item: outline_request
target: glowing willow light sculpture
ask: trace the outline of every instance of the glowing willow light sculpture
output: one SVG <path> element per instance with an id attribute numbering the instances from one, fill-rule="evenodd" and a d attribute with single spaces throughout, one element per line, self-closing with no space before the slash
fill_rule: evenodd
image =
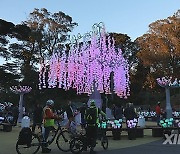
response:
<path id="1" fill-rule="evenodd" d="M 18 94 L 20 95 L 19 104 L 19 111 L 18 122 L 22 122 L 21 121 L 23 117 L 23 97 L 25 93 L 28 93 L 33 89 L 29 86 L 13 86 L 11 87 L 10 88 L 10 89 L 13 93 Z"/>
<path id="2" fill-rule="evenodd" d="M 111 83 L 110 77 L 113 72 L 113 78 L 114 84 L 113 91 L 120 97 L 126 98 L 130 95 L 129 80 L 129 66 L 127 61 L 122 55 L 121 49 L 115 49 L 115 40 L 106 34 L 104 26 L 97 32 L 93 31 L 91 35 L 89 33 L 83 36 L 83 41 L 79 42 L 78 38 L 75 44 L 72 43 L 69 51 L 68 56 L 63 50 L 62 54 L 56 53 L 53 54 L 49 62 L 48 79 L 46 79 L 46 75 L 47 71 L 45 63 L 41 63 L 40 69 L 39 80 L 39 89 L 49 87 L 47 88 L 52 88 L 57 87 L 62 88 L 66 90 L 73 88 L 77 90 L 77 94 L 86 93 L 89 95 L 94 91 L 94 85 L 100 93 L 111 94 L 112 90 L 110 88 Z M 90 40 L 86 40 L 86 36 L 90 36 Z"/>

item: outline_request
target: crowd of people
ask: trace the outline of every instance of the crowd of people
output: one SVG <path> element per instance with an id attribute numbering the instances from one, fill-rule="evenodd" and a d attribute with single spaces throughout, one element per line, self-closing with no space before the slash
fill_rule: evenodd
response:
<path id="1" fill-rule="evenodd" d="M 77 116 L 78 112 L 74 110 L 72 106 L 72 103 L 69 99 L 65 108 L 60 111 L 56 112 L 55 112 L 53 108 L 54 106 L 54 102 L 53 100 L 49 100 L 46 102 L 46 106 L 43 109 L 38 106 L 40 105 L 37 105 L 33 113 L 33 132 L 35 129 L 35 127 L 43 122 L 44 130 L 45 128 L 44 137 L 44 143 L 46 143 L 47 141 L 47 139 L 51 130 L 54 129 L 55 121 L 56 120 L 63 120 L 64 116 L 64 114 L 65 112 L 68 120 L 68 121 L 66 125 L 66 128 L 71 131 L 70 129 L 71 125 L 71 123 L 76 122 L 75 117 Z M 91 149 L 89 150 L 93 151 L 96 144 L 97 135 L 98 123 L 98 115 L 100 114 L 104 116 L 106 119 L 106 114 L 100 109 L 95 106 L 95 101 L 91 101 L 91 103 L 89 107 L 84 102 L 83 106 L 78 109 L 81 114 L 81 127 L 82 129 L 86 129 L 86 133 L 87 141 L 85 145 L 84 146 L 84 150 L 86 150 L 88 145 L 90 144 L 91 145 Z M 49 153 L 51 150 L 44 144 L 44 146 L 42 146 L 42 153 Z M 43 118 L 38 118 L 40 116 Z"/>
<path id="2" fill-rule="evenodd" d="M 96 104 L 94 100 L 92 100 L 88 107 L 87 103 L 83 103 L 81 107 L 79 108 L 74 108 L 73 104 L 72 104 L 71 100 L 67 100 L 66 105 L 62 108 L 59 110 L 55 110 L 54 105 L 54 101 L 49 99 L 46 103 L 45 107 L 41 106 L 38 101 L 35 104 L 34 108 L 32 112 L 32 119 L 33 123 L 32 128 L 32 132 L 34 132 L 37 126 L 38 127 L 42 129 L 41 125 L 42 126 L 44 127 L 44 143 L 46 143 L 48 137 L 51 130 L 54 129 L 55 121 L 56 120 L 61 120 L 63 125 L 64 124 L 67 129 L 71 131 L 71 124 L 75 122 L 75 127 L 77 122 L 78 123 L 80 124 L 82 130 L 86 130 L 86 135 L 88 139 L 84 147 L 85 151 L 87 149 L 87 145 L 91 144 L 91 149 L 89 150 L 93 151 L 96 145 L 97 133 L 98 125 L 100 118 L 99 114 L 100 115 L 106 119 L 106 114 L 99 108 L 97 108 L 95 104 Z M 122 119 L 125 117 L 126 121 L 131 120 L 135 118 L 137 119 L 138 117 L 136 110 L 134 107 L 133 103 L 127 103 L 126 107 L 124 108 L 119 104 L 113 104 L 111 109 L 113 117 L 116 120 Z M 17 105 L 12 105 L 11 107 L 6 109 L 7 111 L 11 113 L 14 118 L 13 119 L 13 125 L 17 125 L 18 115 L 19 114 L 18 107 Z M 155 106 L 155 110 L 157 118 L 157 124 L 159 127 L 159 123 L 161 118 L 164 113 L 161 108 L 160 103 L 161 102 L 158 102 L 156 108 Z M 44 153 L 48 153 L 52 150 L 46 146 L 42 146 L 42 152 Z M 134 139 L 129 136 L 128 135 L 129 139 Z M 88 115 L 93 115 L 93 117 L 89 118 L 91 117 Z M 67 122 L 62 122 L 65 121 Z"/>
<path id="3" fill-rule="evenodd" d="M 78 119 L 80 119 L 81 129 L 85 129 L 86 131 L 87 142 L 85 142 L 84 149 L 85 150 L 87 149 L 87 145 L 91 144 L 91 149 L 89 150 L 93 151 L 95 146 L 96 146 L 97 133 L 99 120 L 100 120 L 99 115 L 104 118 L 106 119 L 106 115 L 101 109 L 96 107 L 95 102 L 94 100 L 91 101 L 89 106 L 85 103 L 83 103 L 81 107 L 77 109 L 74 108 L 71 101 L 67 100 L 66 106 L 62 109 L 59 111 L 55 111 L 54 108 L 54 101 L 52 100 L 48 100 L 45 107 L 43 108 L 41 107 L 37 104 L 34 110 L 33 115 L 33 132 L 35 129 L 35 127 L 42 123 L 44 124 L 45 131 L 44 135 L 44 139 L 46 143 L 50 130 L 53 129 L 55 122 L 54 120 L 64 120 L 66 114 L 67 119 L 68 119 L 66 124 L 65 126 L 69 131 L 72 123 L 77 123 Z M 124 115 L 127 121 L 138 117 L 135 111 L 134 107 L 132 103 L 128 103 L 125 109 L 123 109 L 121 105 L 117 104 L 117 105 L 113 104 L 112 109 L 112 113 L 114 117 L 115 120 L 122 119 Z M 43 154 L 44 153 L 48 153 L 52 150 L 44 146 L 42 149 Z M 80 115 L 77 120 L 77 118 L 75 118 L 79 115 L 80 113 Z M 43 118 L 38 118 L 41 116 Z"/>

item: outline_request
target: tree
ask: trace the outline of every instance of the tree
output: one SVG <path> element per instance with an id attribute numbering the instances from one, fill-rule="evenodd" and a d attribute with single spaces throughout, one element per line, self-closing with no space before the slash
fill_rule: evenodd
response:
<path id="1" fill-rule="evenodd" d="M 4 54 L 1 49 L 0 54 L 4 57 L 5 55 L 9 61 L 10 59 L 11 61 L 2 67 L 14 73 L 20 72 L 22 84 L 26 84 L 31 85 L 33 89 L 36 89 L 36 91 L 32 91 L 32 96 L 30 96 L 32 101 L 35 100 L 31 98 L 38 98 L 36 97 L 32 97 L 38 95 L 39 92 L 37 90 L 38 81 L 37 64 L 39 64 L 40 59 L 43 60 L 49 57 L 55 49 L 56 50 L 61 51 L 61 49 L 68 38 L 69 32 L 71 32 L 73 28 L 78 24 L 73 22 L 72 23 L 72 18 L 62 12 L 53 13 L 53 14 L 49 12 L 45 9 L 35 9 L 30 15 L 27 21 L 25 21 L 20 25 L 15 25 L 12 23 L 7 22 L 3 20 L 2 23 L 0 20 L 0 47 L 4 50 Z M 13 44 L 10 40 L 12 38 L 16 38 L 16 43 L 14 40 Z M 8 43 L 11 42 L 11 44 Z"/>
<path id="2" fill-rule="evenodd" d="M 22 24 L 18 24 L 16 25 L 11 22 L 6 21 L 2 19 L 0 19 L 0 56 L 6 60 L 6 64 L 4 64 L 1 66 L 0 67 L 0 74 L 1 82 L 0 80 L 1 98 L 3 100 L 10 100 L 12 101 L 16 99 L 10 95 L 9 94 L 9 87 L 13 84 L 17 84 L 20 77 L 19 73 L 17 71 L 16 66 L 18 65 L 10 63 L 7 61 L 12 58 L 11 53 L 8 49 L 8 46 L 12 38 L 15 39 L 17 39 L 24 40 L 28 38 L 28 33 L 29 35 L 30 30 L 26 25 Z"/>
<path id="3" fill-rule="evenodd" d="M 138 51 L 138 47 L 136 43 L 130 40 L 132 39 L 126 34 L 116 33 L 110 33 L 110 36 L 113 37 L 114 37 L 115 41 L 115 45 L 117 48 L 121 48 L 123 53 L 123 55 L 127 60 L 128 58 L 128 63 L 129 61 L 131 67 L 133 64 L 138 62 L 137 59 L 136 55 Z"/>
<path id="4" fill-rule="evenodd" d="M 28 35 L 30 31 L 30 30 L 26 25 L 22 24 L 15 25 L 11 22 L 10 22 L 0 19 L 0 56 L 6 59 L 6 60 L 10 59 L 11 55 L 11 54 L 8 50 L 7 48 L 8 44 L 9 43 L 11 38 L 15 38 L 23 40 L 27 39 Z"/>
<path id="5" fill-rule="evenodd" d="M 61 50 L 64 44 L 67 40 L 69 36 L 68 33 L 72 31 L 73 29 L 77 24 L 78 23 L 73 22 L 71 17 L 60 11 L 56 13 L 53 13 L 53 14 L 47 11 L 47 9 L 43 8 L 41 10 L 37 9 L 34 9 L 34 10 L 30 15 L 29 19 L 26 21 L 25 22 L 31 29 L 33 32 L 30 38 L 30 41 L 34 43 L 34 50 L 36 50 L 36 54 L 42 58 L 48 57 L 49 55 L 51 56 L 54 50 Z"/>
<path id="6" fill-rule="evenodd" d="M 140 47 L 139 51 L 137 55 L 141 61 L 142 61 L 145 68 L 149 69 L 146 79 L 146 83 L 145 83 L 148 88 L 154 88 L 157 86 L 156 79 L 157 77 L 168 76 L 173 76 L 179 78 L 180 74 L 179 75 L 180 67 L 180 43 L 179 45 L 180 39 L 180 10 L 178 10 L 174 15 L 162 20 L 158 20 L 154 22 L 149 25 L 149 30 L 147 33 L 140 37 L 136 39 L 136 41 Z"/>
<path id="7" fill-rule="evenodd" d="M 44 61 L 44 59 L 48 58 L 55 50 L 61 51 L 63 44 L 67 40 L 68 36 L 68 32 L 72 32 L 70 31 L 78 24 L 73 22 L 72 23 L 72 18 L 62 12 L 53 13 L 53 14 L 47 11 L 48 10 L 44 8 L 40 10 L 38 9 L 34 9 L 34 10 L 30 15 L 27 21 L 22 22 L 27 25 L 31 30 L 31 32 L 27 40 L 26 40 L 16 43 L 11 44 L 9 49 L 12 54 L 12 58 L 20 60 L 15 62 L 16 63 L 21 66 L 21 70 L 24 79 L 28 77 L 30 72 L 37 69 L 37 64 L 39 63 L 40 59 Z"/>

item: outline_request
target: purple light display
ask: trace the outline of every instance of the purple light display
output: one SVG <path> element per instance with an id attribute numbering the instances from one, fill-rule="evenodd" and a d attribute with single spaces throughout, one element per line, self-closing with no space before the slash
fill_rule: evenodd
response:
<path id="1" fill-rule="evenodd" d="M 23 101 L 24 94 L 28 93 L 33 89 L 29 86 L 13 86 L 11 87 L 10 88 L 10 89 L 13 93 L 18 94 L 19 94 L 20 97 L 19 102 L 19 111 L 18 122 L 22 122 L 21 121 L 23 117 L 23 104 L 24 106 Z"/>
<path id="2" fill-rule="evenodd" d="M 172 82 L 172 77 L 161 77 L 163 78 L 158 78 L 156 79 L 158 84 L 162 87 L 180 87 L 180 80 L 177 79 L 177 78 L 173 81 Z"/>
<path id="3" fill-rule="evenodd" d="M 12 86 L 11 88 L 10 86 L 10 90 L 15 93 L 18 94 L 23 94 L 28 93 L 33 89 L 29 86 L 18 86 L 20 87 L 16 86 Z"/>
<path id="4" fill-rule="evenodd" d="M 113 79 L 114 85 L 113 90 L 118 96 L 122 98 L 126 98 L 130 95 L 129 80 L 129 66 L 128 62 L 122 55 L 121 49 L 115 49 L 115 43 L 114 38 L 111 38 L 105 31 L 104 26 L 101 31 L 97 34 L 98 33 L 92 33 L 89 41 L 84 40 L 80 43 L 72 44 L 69 52 L 67 55 L 64 50 L 61 54 L 57 53 L 53 54 L 49 62 L 49 70 L 47 71 L 45 63 L 41 63 L 40 67 L 39 80 L 39 89 L 44 88 L 53 88 L 57 87 L 62 88 L 66 90 L 73 88 L 77 90 L 77 94 L 87 93 L 88 95 L 92 94 L 94 90 L 94 85 L 100 93 L 111 94 L 110 83 L 111 82 L 110 77 L 113 72 Z M 48 73 L 48 77 L 46 80 L 46 73 Z"/>
<path id="5" fill-rule="evenodd" d="M 177 78 L 173 81 L 172 82 L 172 77 L 161 77 L 163 78 L 158 78 L 156 79 L 158 84 L 162 87 L 165 88 L 166 96 L 166 118 L 172 118 L 172 109 L 170 101 L 170 88 L 179 88 L 180 86 L 180 80 L 177 79 Z"/>

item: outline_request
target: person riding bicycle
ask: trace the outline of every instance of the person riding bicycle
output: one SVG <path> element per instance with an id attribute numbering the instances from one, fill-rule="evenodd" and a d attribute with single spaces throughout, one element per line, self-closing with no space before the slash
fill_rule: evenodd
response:
<path id="1" fill-rule="evenodd" d="M 84 149 L 85 150 L 87 149 L 87 145 L 91 145 L 90 146 L 90 152 L 93 152 L 94 150 L 95 145 L 96 147 L 97 134 L 98 128 L 99 118 L 99 114 L 101 114 L 106 120 L 106 115 L 100 108 L 96 107 L 95 102 L 96 101 L 92 100 L 91 99 L 90 106 L 85 112 L 85 118 L 87 126 L 86 127 L 86 132 L 87 142 L 90 142 L 85 144 Z"/>
<path id="2" fill-rule="evenodd" d="M 50 131 L 54 129 L 55 121 L 54 121 L 55 119 L 58 120 L 61 118 L 57 116 L 53 111 L 54 102 L 53 100 L 49 100 L 46 102 L 46 106 L 43 109 L 43 122 L 45 130 L 44 135 L 44 142 L 46 143 L 47 141 L 47 139 L 49 135 Z M 50 149 L 46 147 L 48 145 L 46 144 L 45 143 L 42 147 L 42 153 L 47 153 L 51 152 L 51 149 Z"/>

